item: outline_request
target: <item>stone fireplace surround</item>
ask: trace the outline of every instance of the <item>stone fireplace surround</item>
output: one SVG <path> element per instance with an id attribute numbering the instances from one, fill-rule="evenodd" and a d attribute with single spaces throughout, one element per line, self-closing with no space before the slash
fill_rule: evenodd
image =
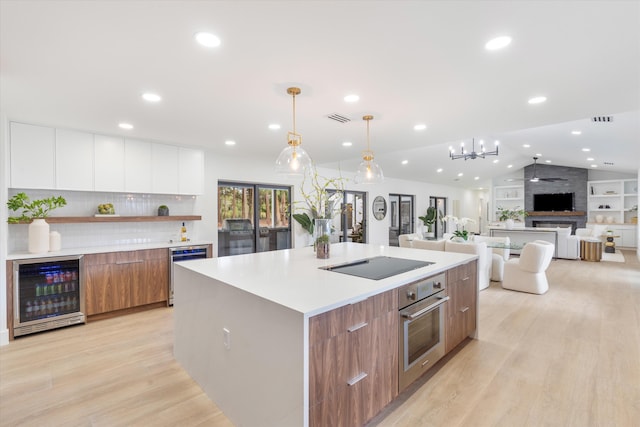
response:
<path id="1" fill-rule="evenodd" d="M 568 212 L 551 212 L 547 214 L 539 212 L 525 218 L 525 226 L 530 227 L 549 227 L 552 223 L 551 227 L 571 225 L 573 235 L 576 228 L 585 228 L 587 220 L 587 202 L 588 194 L 587 190 L 588 170 L 584 168 L 577 168 L 540 164 L 536 165 L 536 173 L 539 178 L 547 178 L 556 177 L 568 179 L 564 181 L 557 181 L 553 182 L 541 181 L 534 183 L 529 181 L 533 174 L 533 164 L 524 168 L 524 205 L 527 212 L 533 212 L 533 195 L 543 193 L 561 193 L 574 192 L 575 216 Z"/>

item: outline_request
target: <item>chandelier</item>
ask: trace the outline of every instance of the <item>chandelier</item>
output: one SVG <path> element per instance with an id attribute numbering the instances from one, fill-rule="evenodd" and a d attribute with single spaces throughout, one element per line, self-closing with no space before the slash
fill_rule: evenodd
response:
<path id="1" fill-rule="evenodd" d="M 295 97 L 301 93 L 300 88 L 294 87 L 287 88 L 287 93 L 293 97 L 293 131 L 289 131 L 287 135 L 287 140 L 288 146 L 283 149 L 276 160 L 276 173 L 281 175 L 298 176 L 304 175 L 305 169 L 311 166 L 312 162 L 311 158 L 301 146 L 302 140 L 302 136 L 296 132 L 296 118 Z"/>
<path id="2" fill-rule="evenodd" d="M 363 150 L 363 161 L 361 162 L 354 178 L 355 183 L 378 183 L 383 181 L 384 179 L 383 173 L 381 168 L 374 160 L 374 153 L 370 149 L 369 122 L 373 119 L 373 115 L 366 115 L 362 117 L 367 123 L 367 150 Z"/>
<path id="3" fill-rule="evenodd" d="M 486 151 L 483 140 L 479 140 L 480 146 L 480 151 L 478 152 L 475 151 L 475 141 L 476 140 L 472 139 L 472 149 L 470 152 L 465 150 L 464 142 L 461 143 L 460 154 L 455 154 L 455 151 L 453 147 L 449 147 L 450 158 L 454 160 L 462 158 L 465 160 L 469 159 L 484 158 L 488 156 L 498 155 L 499 141 L 495 140 L 495 147 L 494 151 Z"/>

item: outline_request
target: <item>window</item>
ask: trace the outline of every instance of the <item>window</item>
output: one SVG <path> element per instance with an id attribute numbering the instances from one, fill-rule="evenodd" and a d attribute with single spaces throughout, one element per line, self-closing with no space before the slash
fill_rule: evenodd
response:
<path id="1" fill-rule="evenodd" d="M 414 195 L 391 194 L 389 195 L 390 205 L 389 211 L 391 216 L 390 220 L 389 239 L 389 246 L 399 246 L 398 237 L 401 234 L 409 234 L 414 232 Z"/>
<path id="2" fill-rule="evenodd" d="M 291 235 L 289 205 L 290 207 L 290 187 L 283 187 L 246 183 L 235 183 L 219 182 L 218 187 L 218 256 L 224 256 L 291 248 Z"/>

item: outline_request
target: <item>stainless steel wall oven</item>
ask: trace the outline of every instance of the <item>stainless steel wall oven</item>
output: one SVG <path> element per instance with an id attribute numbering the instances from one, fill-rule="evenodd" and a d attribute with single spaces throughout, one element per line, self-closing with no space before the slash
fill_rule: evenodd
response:
<path id="1" fill-rule="evenodd" d="M 400 391 L 405 388 L 432 366 L 445 355 L 444 330 L 444 323 L 445 303 L 449 300 L 446 289 L 446 274 L 441 274 L 411 283 L 398 289 L 399 313 L 399 386 Z"/>
<path id="2" fill-rule="evenodd" d="M 83 258 L 81 254 L 76 256 L 58 257 L 18 260 L 13 261 L 14 311 L 13 309 L 14 324 L 13 328 L 14 336 L 18 336 L 86 322 L 85 313 L 83 267 L 82 269 Z"/>

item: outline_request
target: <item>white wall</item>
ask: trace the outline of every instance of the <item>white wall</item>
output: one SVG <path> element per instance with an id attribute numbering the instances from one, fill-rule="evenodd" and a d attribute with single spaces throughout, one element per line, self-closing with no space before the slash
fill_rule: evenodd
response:
<path id="1" fill-rule="evenodd" d="M 8 121 L 4 115 L 0 115 L 0 346 L 8 343 L 9 336 L 7 327 L 6 270 L 8 223 L 7 225 L 8 211 L 5 207 L 7 200 L 7 188 L 9 180 L 9 165 L 8 156 L 9 152 L 8 145 Z"/>

